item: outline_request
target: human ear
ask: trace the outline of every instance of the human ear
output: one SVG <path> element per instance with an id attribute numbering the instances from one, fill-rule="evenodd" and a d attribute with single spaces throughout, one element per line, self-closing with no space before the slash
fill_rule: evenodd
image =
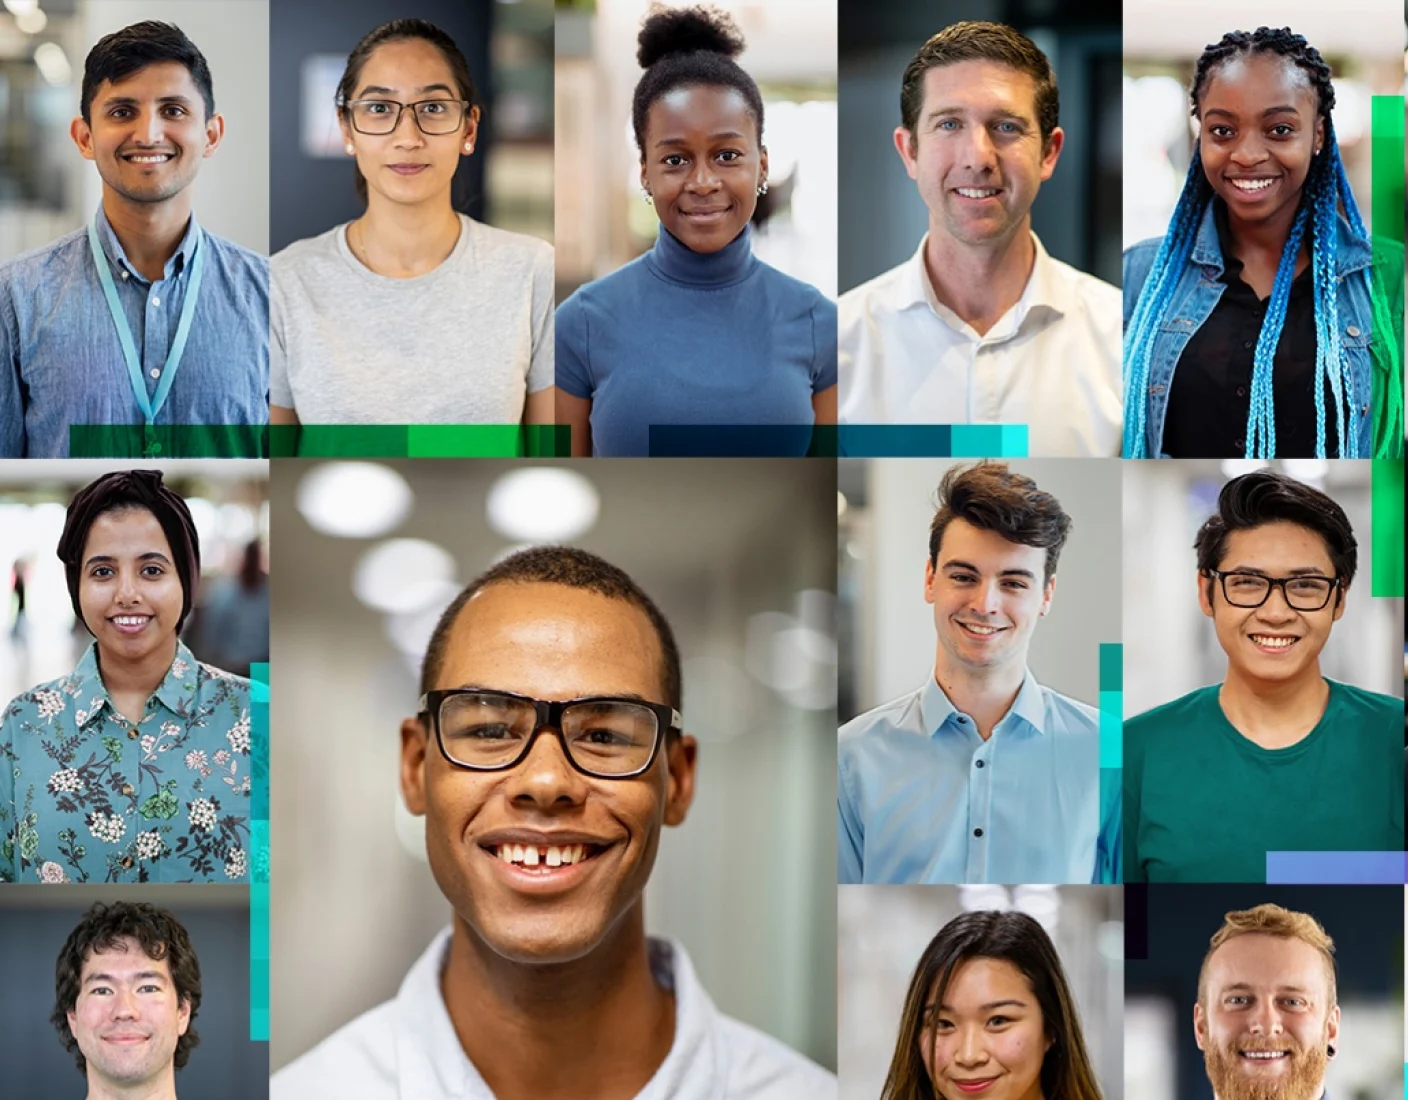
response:
<path id="1" fill-rule="evenodd" d="M 90 160 L 94 160 L 95 156 L 92 144 L 92 135 L 90 126 L 80 115 L 72 120 L 70 128 L 70 136 L 84 158 Z"/>
<path id="2" fill-rule="evenodd" d="M 664 818 L 665 825 L 676 826 L 683 823 L 693 800 L 698 748 L 696 739 L 692 736 L 682 734 L 671 745 L 668 733 L 665 747 L 668 776 Z"/>
<path id="3" fill-rule="evenodd" d="M 400 730 L 401 740 L 400 781 L 403 799 L 409 812 L 420 817 L 426 812 L 425 775 L 429 735 L 429 731 L 420 717 L 403 719 Z"/>
<path id="4" fill-rule="evenodd" d="M 893 139 L 896 149 L 900 156 L 911 179 L 917 179 L 918 166 L 917 159 L 917 140 L 912 132 L 904 126 L 899 126 L 894 130 Z"/>

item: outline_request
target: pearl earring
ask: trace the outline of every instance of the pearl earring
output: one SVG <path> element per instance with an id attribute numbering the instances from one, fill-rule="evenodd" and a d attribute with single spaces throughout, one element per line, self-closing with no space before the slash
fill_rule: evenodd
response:
<path id="1" fill-rule="evenodd" d="M 757 190 L 757 195 L 761 197 L 768 193 L 769 187 L 767 180 L 765 179 L 759 186 Z"/>
<path id="2" fill-rule="evenodd" d="M 642 189 L 644 200 L 647 204 L 653 206 L 653 197 L 650 191 L 642 185 Z"/>
<path id="3" fill-rule="evenodd" d="M 464 149 L 466 153 L 472 153 L 474 147 L 472 142 L 465 142 Z"/>
<path id="4" fill-rule="evenodd" d="M 355 155 L 355 146 L 350 142 L 345 143 L 345 150 L 348 155 Z"/>

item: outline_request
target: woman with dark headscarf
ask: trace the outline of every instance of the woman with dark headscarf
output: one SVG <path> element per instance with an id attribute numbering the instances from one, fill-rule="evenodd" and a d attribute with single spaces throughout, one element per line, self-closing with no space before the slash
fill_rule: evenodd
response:
<path id="1" fill-rule="evenodd" d="M 250 803 L 250 690 L 248 681 L 199 663 L 179 639 L 200 575 L 199 541 L 189 510 L 156 471 L 136 470 L 106 474 L 83 489 L 72 499 L 57 553 L 64 564 L 74 611 L 95 639 L 72 674 L 19 695 L 0 718 L 0 882 L 247 882 Z"/>

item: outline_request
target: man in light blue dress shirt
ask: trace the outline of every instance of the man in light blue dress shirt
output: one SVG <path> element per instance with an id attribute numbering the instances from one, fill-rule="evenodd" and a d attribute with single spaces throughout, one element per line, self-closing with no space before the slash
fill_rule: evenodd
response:
<path id="1" fill-rule="evenodd" d="M 268 260 L 200 228 L 192 214 L 192 186 L 202 160 L 214 154 L 224 133 L 224 119 L 215 112 L 211 77 L 205 58 L 178 27 L 145 21 L 102 38 L 86 58 L 80 115 L 69 131 L 82 156 L 93 161 L 102 180 L 102 202 L 92 222 L 49 246 L 0 265 L 0 457 L 68 457 L 71 427 L 131 425 L 131 444 L 117 443 L 130 433 L 103 433 L 104 442 L 119 453 L 162 454 L 148 429 L 174 425 L 245 426 L 268 423 Z M 252 440 L 253 432 L 208 433 L 201 437 L 220 455 L 220 440 Z"/>
<path id="2" fill-rule="evenodd" d="M 1112 787 L 1102 813 L 1098 710 L 1040 685 L 1026 666 L 1030 639 L 1054 595 L 1057 561 L 1072 524 L 1056 499 L 1001 462 L 951 468 L 940 485 L 940 508 L 932 521 L 924 597 L 933 606 L 937 641 L 934 674 L 919 690 L 857 717 L 839 730 L 838 877 L 839 883 L 1079 883 L 1118 881 L 1119 802 Z"/>

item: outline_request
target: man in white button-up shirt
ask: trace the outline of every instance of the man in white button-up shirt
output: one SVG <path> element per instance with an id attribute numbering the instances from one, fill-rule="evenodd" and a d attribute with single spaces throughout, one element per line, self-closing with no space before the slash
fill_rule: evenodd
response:
<path id="1" fill-rule="evenodd" d="M 1119 456 L 1122 430 L 1121 291 L 1049 256 L 1031 229 L 1030 209 L 1042 182 L 1052 177 L 1063 145 L 1054 75 L 1044 54 L 1027 38 L 1004 24 L 966 22 L 953 25 L 931 38 L 908 65 L 901 90 L 902 124 L 894 132 L 895 146 L 929 211 L 929 230 L 913 258 L 843 295 L 839 304 L 840 420 L 850 424 L 996 423 L 1028 426 L 1028 453 L 1035 456 Z"/>
<path id="2" fill-rule="evenodd" d="M 579 549 L 542 546 L 510 556 L 472 583 L 444 614 L 430 642 L 423 669 L 420 714 L 402 723 L 401 789 L 409 810 L 424 815 L 430 869 L 453 910 L 451 923 L 407 974 L 397 997 L 353 1021 L 273 1077 L 270 1096 L 286 1100 L 836 1100 L 836 1078 L 777 1041 L 716 1011 L 680 944 L 646 937 L 642 900 L 664 826 L 681 824 L 692 801 L 697 744 L 680 729 L 680 658 L 669 626 L 653 602 L 620 570 Z"/>

